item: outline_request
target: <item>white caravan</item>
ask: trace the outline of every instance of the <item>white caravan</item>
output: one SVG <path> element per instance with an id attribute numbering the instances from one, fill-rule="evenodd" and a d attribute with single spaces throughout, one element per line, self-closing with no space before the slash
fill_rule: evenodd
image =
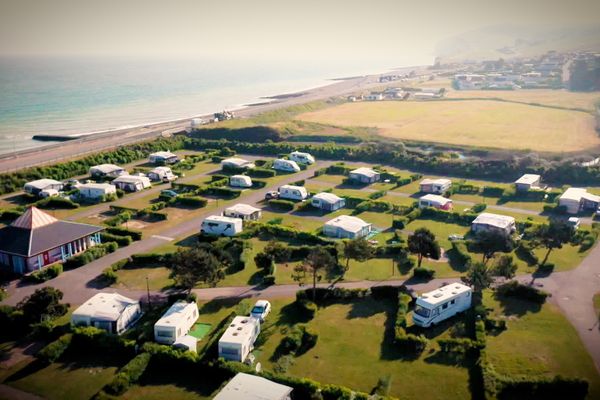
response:
<path id="1" fill-rule="evenodd" d="M 290 152 L 289 159 L 297 163 L 302 164 L 313 164 L 315 163 L 315 159 L 311 154 L 303 152 L 295 151 L 291 153 Z"/>
<path id="2" fill-rule="evenodd" d="M 284 185 L 279 188 L 279 199 L 300 200 L 305 200 L 308 196 L 308 192 L 305 187 L 301 186 L 288 185 Z"/>
<path id="3" fill-rule="evenodd" d="M 229 182 L 230 186 L 235 187 L 249 188 L 253 185 L 251 177 L 244 175 L 234 175 L 230 177 Z"/>
<path id="4" fill-rule="evenodd" d="M 195 302 L 176 301 L 154 325 L 154 333 L 155 341 L 159 343 L 173 345 L 186 335 L 193 326 L 198 318 L 198 308 Z"/>
<path id="5" fill-rule="evenodd" d="M 260 332 L 260 321 L 256 318 L 245 316 L 236 316 L 230 325 L 220 338 L 218 344 L 218 356 L 230 361 L 244 362 L 253 348 L 254 343 Z"/>
<path id="6" fill-rule="evenodd" d="M 201 226 L 201 233 L 206 234 L 212 235 L 229 236 L 233 236 L 238 233 L 242 232 L 242 227 L 243 221 L 239 218 L 232 218 L 224 216 L 218 216 L 215 215 L 207 217 L 202 223 Z"/>
<path id="7" fill-rule="evenodd" d="M 273 164 L 273 169 L 281 171 L 290 172 L 299 172 L 300 168 L 296 162 L 291 160 L 281 159 L 276 159 Z"/>
<path id="8" fill-rule="evenodd" d="M 430 327 L 470 308 L 471 306 L 472 290 L 470 287 L 460 283 L 453 283 L 430 292 L 425 293 L 417 298 L 415 309 L 413 315 L 413 322 L 417 325 L 423 327 Z"/>

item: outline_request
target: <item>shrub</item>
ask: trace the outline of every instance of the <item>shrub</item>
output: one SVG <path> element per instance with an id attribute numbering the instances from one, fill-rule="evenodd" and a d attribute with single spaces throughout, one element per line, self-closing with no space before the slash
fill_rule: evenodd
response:
<path id="1" fill-rule="evenodd" d="M 110 285 L 117 283 L 118 279 L 118 276 L 115 270 L 111 267 L 108 267 L 103 270 L 102 274 L 102 278 Z"/>
<path id="2" fill-rule="evenodd" d="M 376 299 L 392 299 L 396 300 L 400 291 L 399 287 L 386 285 L 376 286 L 371 287 L 371 295 Z"/>
<path id="3" fill-rule="evenodd" d="M 533 248 L 530 243 L 524 240 L 520 240 L 519 244 L 515 250 L 515 255 L 520 259 L 526 262 L 529 266 L 535 265 L 540 261 L 533 251 Z"/>
<path id="4" fill-rule="evenodd" d="M 105 390 L 110 393 L 115 395 L 119 395 L 125 392 L 130 385 L 138 381 L 146 369 L 152 356 L 150 353 L 144 352 L 135 357 L 124 366 L 120 370 L 111 383 L 106 386 Z"/>
<path id="5" fill-rule="evenodd" d="M 275 210 L 282 211 L 289 211 L 293 210 L 295 206 L 294 202 L 287 200 L 273 199 L 268 201 L 268 205 Z"/>
<path id="6" fill-rule="evenodd" d="M 487 207 L 487 205 L 483 203 L 478 203 L 471 207 L 472 212 L 476 213 L 480 213 L 484 211 Z"/>
<path id="7" fill-rule="evenodd" d="M 88 249 L 84 252 L 68 259 L 64 263 L 64 269 L 72 269 L 80 267 L 102 257 L 108 253 L 114 252 L 118 247 L 117 243 L 113 242 L 109 242 L 94 246 Z"/>
<path id="8" fill-rule="evenodd" d="M 121 236 L 127 236 L 131 237 L 134 241 L 141 240 L 142 238 L 142 232 L 128 229 L 121 227 L 108 227 L 105 231 L 111 234 Z"/>
<path id="9" fill-rule="evenodd" d="M 120 236 L 116 235 L 106 232 L 101 232 L 100 236 L 103 242 L 113 242 L 117 243 L 120 247 L 125 247 L 132 243 L 133 239 L 129 236 Z"/>
<path id="10" fill-rule="evenodd" d="M 464 241 L 453 241 L 451 245 L 452 245 L 452 250 L 450 255 L 455 261 L 464 266 L 470 264 L 471 260 L 471 256 L 468 252 L 466 244 Z"/>
<path id="11" fill-rule="evenodd" d="M 435 270 L 422 267 L 418 267 L 413 270 L 413 277 L 417 279 L 428 280 L 434 279 L 433 278 L 435 274 Z"/>
<path id="12" fill-rule="evenodd" d="M 63 265 L 59 263 L 56 263 L 49 266 L 43 268 L 23 277 L 24 280 L 30 282 L 39 283 L 47 281 L 56 277 L 63 272 Z"/>
<path id="13" fill-rule="evenodd" d="M 511 281 L 500 286 L 495 290 L 498 294 L 509 297 L 515 297 L 524 300 L 530 301 L 539 304 L 545 303 L 546 299 L 549 295 L 549 294 L 531 286 L 521 284 L 517 281 Z"/>
<path id="14" fill-rule="evenodd" d="M 39 208 L 46 209 L 50 208 L 69 209 L 74 209 L 79 207 L 79 204 L 75 203 L 71 199 L 55 196 L 51 197 L 48 197 L 44 199 L 37 201 L 34 205 Z"/>
<path id="15" fill-rule="evenodd" d="M 63 335 L 53 342 L 47 345 L 36 354 L 38 358 L 48 363 L 52 363 L 58 360 L 65 351 L 67 350 L 71 343 L 72 339 L 72 334 L 68 333 Z"/>
<path id="16" fill-rule="evenodd" d="M 179 196 L 174 199 L 174 204 L 191 207 L 199 208 L 204 207 L 207 205 L 208 201 L 205 199 L 201 197 L 197 196 L 191 196 L 181 195 L 183 196 Z"/>
<path id="17" fill-rule="evenodd" d="M 262 284 L 265 286 L 269 286 L 274 285 L 276 280 L 275 275 L 264 275 L 262 279 Z"/>
<path id="18" fill-rule="evenodd" d="M 276 171 L 271 169 L 257 167 L 247 171 L 247 175 L 253 178 L 268 178 L 273 177 L 276 175 Z"/>

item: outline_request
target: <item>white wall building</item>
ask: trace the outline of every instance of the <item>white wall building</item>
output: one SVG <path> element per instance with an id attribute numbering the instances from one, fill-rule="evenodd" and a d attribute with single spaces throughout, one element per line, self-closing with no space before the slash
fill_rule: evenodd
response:
<path id="1" fill-rule="evenodd" d="M 244 373 L 238 373 L 227 383 L 212 400 L 291 400 L 292 387 L 273 382 L 262 377 Z"/>
<path id="2" fill-rule="evenodd" d="M 536 174 L 525 174 L 515 181 L 515 186 L 517 191 L 525 192 L 534 189 L 540 188 L 541 184 L 541 176 Z"/>
<path id="3" fill-rule="evenodd" d="M 116 194 L 116 186 L 108 183 L 85 183 L 77 186 L 80 196 L 92 200 L 96 200 L 101 198 L 104 196 L 112 194 Z"/>
<path id="4" fill-rule="evenodd" d="M 452 182 L 450 179 L 443 178 L 437 179 L 430 179 L 426 178 L 421 181 L 419 185 L 420 192 L 425 193 L 439 194 L 443 194 L 451 188 Z"/>
<path id="5" fill-rule="evenodd" d="M 258 319 L 246 316 L 236 316 L 230 325 L 220 338 L 218 344 L 218 356 L 230 361 L 244 362 L 250 352 L 252 351 L 254 343 L 260 332 L 260 323 Z"/>
<path id="6" fill-rule="evenodd" d="M 122 175 L 112 181 L 111 183 L 120 189 L 125 191 L 132 192 L 136 192 L 151 187 L 151 182 L 149 178 L 145 176 L 129 175 Z"/>
<path id="7" fill-rule="evenodd" d="M 77 326 L 91 326 L 105 330 L 110 333 L 120 334 L 130 327 L 138 320 L 142 313 L 139 301 L 128 298 L 117 293 L 98 293 L 84 303 L 74 311 L 71 317 L 71 323 Z"/>
<path id="8" fill-rule="evenodd" d="M 243 230 L 243 223 L 242 219 L 223 216 L 213 215 L 205 218 L 201 225 L 201 233 L 210 235 L 227 236 L 233 236 L 239 233 Z"/>
<path id="9" fill-rule="evenodd" d="M 512 234 L 516 229 L 515 224 L 515 220 L 513 217 L 488 213 L 480 213 L 472 223 L 471 229 L 474 233 L 485 231 L 496 231 L 508 235 Z"/>
<path id="10" fill-rule="evenodd" d="M 273 169 L 280 171 L 289 172 L 298 172 L 301 170 L 297 163 L 295 161 L 283 159 L 276 159 L 273 164 Z"/>
<path id="11" fill-rule="evenodd" d="M 376 182 L 380 180 L 380 174 L 372 169 L 363 167 L 353 170 L 349 174 L 349 179 L 352 181 L 363 184 L 368 184 Z"/>
<path id="12" fill-rule="evenodd" d="M 341 215 L 325 223 L 323 230 L 323 234 L 330 237 L 354 239 L 367 236 L 372 231 L 372 224 L 368 223 L 357 217 L 344 215 Z"/>
<path id="13" fill-rule="evenodd" d="M 338 196 L 332 193 L 322 192 L 317 194 L 311 198 L 311 203 L 313 207 L 321 209 L 327 211 L 334 211 L 344 207 L 345 205 L 345 199 Z"/>
<path id="14" fill-rule="evenodd" d="M 262 214 L 260 209 L 247 204 L 239 203 L 225 209 L 223 213 L 224 216 L 232 218 L 237 218 L 241 219 L 245 221 L 252 220 L 257 220 L 261 218 Z"/>
<path id="15" fill-rule="evenodd" d="M 177 343 L 180 339 L 187 335 L 190 330 L 194 325 L 199 316 L 197 304 L 194 302 L 176 301 L 154 325 L 154 333 L 155 341 L 159 343 L 172 345 Z"/>
<path id="16" fill-rule="evenodd" d="M 432 207 L 437 209 L 446 210 L 451 210 L 453 206 L 453 202 L 449 199 L 439 195 L 432 194 L 428 194 L 419 198 L 419 208 Z"/>
<path id="17" fill-rule="evenodd" d="M 251 169 L 255 167 L 255 164 L 250 161 L 241 158 L 235 157 L 231 157 L 221 161 L 221 167 L 223 170 L 230 169 Z"/>
<path id="18" fill-rule="evenodd" d="M 279 188 L 279 196 L 281 199 L 298 200 L 305 200 L 308 196 L 308 192 L 305 187 L 301 186 L 288 185 L 284 185 Z"/>
<path id="19" fill-rule="evenodd" d="M 112 164 L 103 164 L 90 167 L 89 172 L 90 176 L 96 178 L 110 177 L 114 178 L 118 177 L 127 173 L 126 170 L 119 166 Z"/>
<path id="20" fill-rule="evenodd" d="M 244 175 L 234 175 L 229 178 L 229 185 L 233 187 L 237 187 L 248 188 L 252 187 L 253 183 L 251 177 Z"/>

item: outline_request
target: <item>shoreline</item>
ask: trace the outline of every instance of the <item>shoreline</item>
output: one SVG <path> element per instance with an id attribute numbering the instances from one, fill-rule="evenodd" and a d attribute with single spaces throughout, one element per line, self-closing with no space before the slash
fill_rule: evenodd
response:
<path id="1" fill-rule="evenodd" d="M 85 132 L 66 136 L 73 136 L 62 142 L 54 142 L 0 155 L 0 173 L 10 172 L 29 167 L 48 164 L 97 152 L 162 136 L 187 129 L 193 118 L 205 118 L 213 117 L 211 113 L 182 118 L 174 120 L 151 122 L 144 124 L 93 132 Z M 366 90 L 391 83 L 379 82 L 380 76 L 392 73 L 407 73 L 411 71 L 423 73 L 430 65 L 421 65 L 396 68 L 380 73 L 352 77 L 328 79 L 326 84 L 310 88 L 301 89 L 296 92 L 257 97 L 259 101 L 248 104 L 241 104 L 229 110 L 236 114 L 236 118 L 247 118 L 276 109 L 347 94 L 362 90 Z M 274 101 L 260 101 L 271 99 Z"/>

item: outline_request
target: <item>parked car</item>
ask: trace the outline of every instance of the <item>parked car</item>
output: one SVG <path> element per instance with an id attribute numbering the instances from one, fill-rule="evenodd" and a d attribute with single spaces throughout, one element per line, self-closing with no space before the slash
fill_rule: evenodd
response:
<path id="1" fill-rule="evenodd" d="M 265 318 L 267 317 L 271 310 L 271 306 L 269 301 L 265 300 L 258 300 L 251 311 L 251 316 L 258 319 L 262 322 L 264 322 Z"/>
<path id="2" fill-rule="evenodd" d="M 268 191 L 265 196 L 265 200 L 278 199 L 279 197 L 279 192 L 275 191 Z"/>
<path id="3" fill-rule="evenodd" d="M 178 196 L 178 193 L 172 190 L 168 189 L 163 189 L 165 190 L 161 190 L 160 195 L 164 197 L 170 198 L 174 198 Z"/>

